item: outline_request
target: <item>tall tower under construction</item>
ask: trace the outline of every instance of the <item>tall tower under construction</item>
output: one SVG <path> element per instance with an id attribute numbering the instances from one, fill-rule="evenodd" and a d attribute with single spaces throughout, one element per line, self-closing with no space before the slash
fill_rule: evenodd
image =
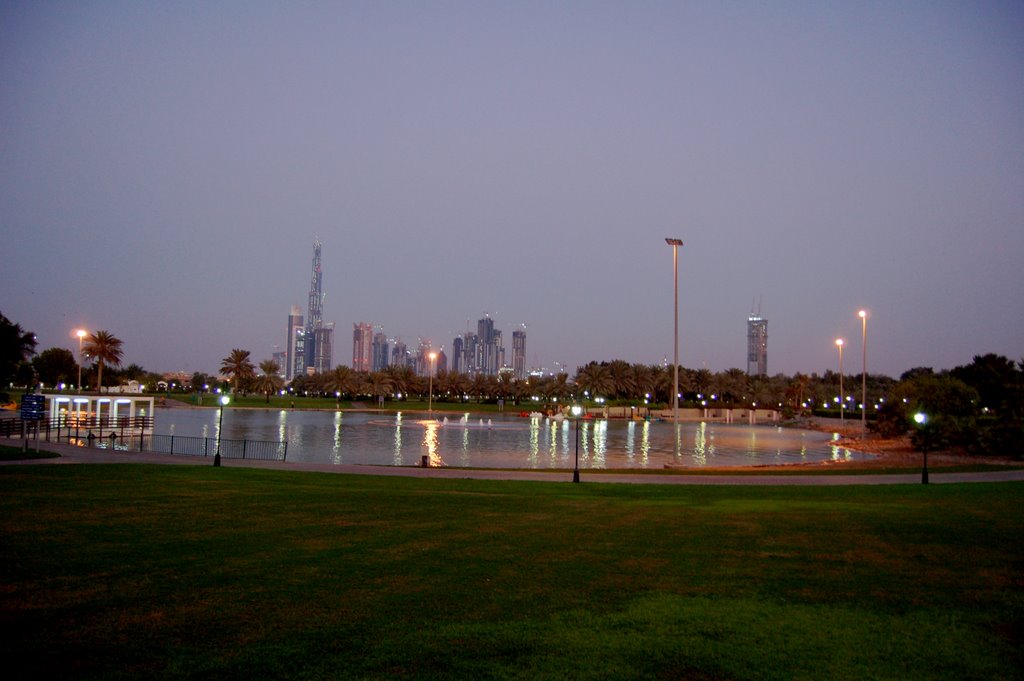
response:
<path id="1" fill-rule="evenodd" d="M 747 321 L 747 374 L 751 376 L 767 376 L 767 320 L 762 318 L 758 309 L 757 315 L 752 311 Z"/>
<path id="2" fill-rule="evenodd" d="M 306 319 L 304 360 L 306 372 L 321 373 L 329 371 L 332 367 L 332 356 L 333 324 L 324 325 L 322 316 L 323 300 L 321 258 L 321 242 L 317 239 L 313 243 L 314 249 L 312 265 L 311 283 L 308 302 L 308 313 Z"/>

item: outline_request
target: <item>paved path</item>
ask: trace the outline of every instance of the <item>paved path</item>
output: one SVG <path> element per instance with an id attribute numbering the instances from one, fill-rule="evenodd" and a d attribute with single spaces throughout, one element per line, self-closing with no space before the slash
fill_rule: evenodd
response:
<path id="1" fill-rule="evenodd" d="M 711 474 L 691 475 L 676 473 L 640 473 L 618 472 L 592 473 L 582 469 L 581 482 L 693 485 L 780 485 L 813 486 L 901 484 L 920 484 L 920 473 L 893 475 L 851 474 L 805 475 L 715 475 Z M 558 482 L 571 481 L 572 472 L 445 468 L 430 468 L 242 460 L 224 458 L 221 463 L 224 468 L 259 468 L 276 470 L 447 479 L 514 480 Z M 120 452 L 43 442 L 40 448 L 60 453 L 60 458 L 26 460 L 0 463 L 4 465 L 22 464 L 56 465 L 81 464 L 139 463 L 178 465 L 212 465 L 212 457 L 175 456 L 156 453 Z M 1013 470 L 972 473 L 930 473 L 930 483 L 996 482 L 1024 481 L 1024 468 Z"/>

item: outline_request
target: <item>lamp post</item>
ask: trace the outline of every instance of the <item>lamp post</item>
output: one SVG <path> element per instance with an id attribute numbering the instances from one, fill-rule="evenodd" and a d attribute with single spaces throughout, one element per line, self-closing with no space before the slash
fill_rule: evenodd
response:
<path id="1" fill-rule="evenodd" d="M 221 467 L 221 455 L 220 451 L 221 447 L 221 436 L 224 407 L 230 402 L 230 398 L 226 393 L 219 398 L 220 405 L 218 421 L 218 425 L 216 449 L 213 466 L 217 467 Z"/>
<path id="2" fill-rule="evenodd" d="M 928 447 L 930 443 L 926 436 L 922 438 L 922 444 L 921 448 L 923 453 L 922 484 L 928 484 L 929 482 L 927 463 L 927 457 Z M 914 413 L 913 419 L 918 426 L 923 429 L 927 422 L 927 415 L 921 412 Z"/>
<path id="3" fill-rule="evenodd" d="M 839 404 L 841 420 L 841 426 L 844 422 L 844 414 L 843 363 L 843 347 L 845 342 L 843 338 L 838 338 L 834 341 L 838 348 L 839 356 L 839 380 L 840 384 L 839 389 Z"/>
<path id="4" fill-rule="evenodd" d="M 437 352 L 430 352 L 429 355 L 430 362 L 429 377 L 428 404 L 428 414 L 432 412 L 432 382 L 434 371 L 434 364 L 437 357 Z"/>
<path id="5" fill-rule="evenodd" d="M 672 246 L 673 254 L 674 288 L 674 345 L 672 406 L 674 418 L 674 423 L 678 437 L 679 414 L 678 407 L 679 375 L 679 351 L 678 328 L 679 324 L 678 317 L 678 247 L 683 246 L 683 241 L 676 238 L 666 238 L 665 240 L 668 245 Z"/>
<path id="6" fill-rule="evenodd" d="M 576 422 L 575 453 L 575 464 L 573 476 L 573 483 L 580 483 L 579 468 L 579 426 L 580 416 L 582 412 L 582 407 L 578 405 L 574 405 L 571 410 Z"/>
<path id="7" fill-rule="evenodd" d="M 87 333 L 84 329 L 79 329 L 74 332 L 78 339 L 79 348 L 78 359 L 78 374 L 77 389 L 80 394 L 82 391 L 81 383 L 82 375 L 82 362 L 83 340 Z"/>
<path id="8" fill-rule="evenodd" d="M 862 322 L 862 351 L 863 355 L 862 362 L 862 398 L 861 413 L 862 436 L 866 435 L 866 342 L 866 327 L 867 311 L 862 309 L 857 313 Z"/>

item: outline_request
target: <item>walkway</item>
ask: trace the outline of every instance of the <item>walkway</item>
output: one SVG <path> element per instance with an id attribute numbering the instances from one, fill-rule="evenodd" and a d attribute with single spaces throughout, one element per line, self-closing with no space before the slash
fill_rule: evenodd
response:
<path id="1" fill-rule="evenodd" d="M 590 483 L 660 484 L 683 485 L 762 485 L 827 486 L 852 485 L 920 484 L 920 473 L 892 475 L 859 474 L 797 475 L 703 475 L 615 472 L 597 473 L 581 470 L 581 482 Z M 547 471 L 404 467 L 222 459 L 222 468 L 258 468 L 274 470 L 445 479 L 511 480 L 557 482 L 569 482 L 572 476 L 571 471 Z M 60 458 L 0 462 L 4 465 L 48 465 L 134 463 L 178 465 L 212 465 L 212 457 L 178 456 L 154 453 L 122 452 L 47 443 L 44 448 L 61 454 Z M 1024 481 L 1024 468 L 1013 470 L 972 473 L 929 473 L 930 483 L 955 483 Z M 21 440 L 9 440 L 12 444 Z"/>

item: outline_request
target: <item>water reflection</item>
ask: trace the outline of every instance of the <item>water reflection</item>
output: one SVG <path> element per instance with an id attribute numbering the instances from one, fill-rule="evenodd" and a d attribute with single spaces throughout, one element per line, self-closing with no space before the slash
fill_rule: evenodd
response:
<path id="1" fill-rule="evenodd" d="M 332 452 L 332 462 L 338 464 L 342 463 L 342 418 L 343 412 L 337 411 L 334 416 L 334 434 Z"/>
<path id="2" fill-rule="evenodd" d="M 428 466 L 435 467 L 444 465 L 438 451 L 438 430 L 440 426 L 436 421 L 429 420 L 424 423 L 424 432 L 422 444 L 426 452 Z"/>
<path id="3" fill-rule="evenodd" d="M 762 425 L 683 422 L 677 429 L 672 422 L 625 421 L 525 418 L 493 415 L 483 419 L 466 415 L 439 420 L 398 414 L 272 410 L 234 410 L 223 419 L 223 438 L 288 441 L 288 460 L 330 463 L 392 465 L 417 465 L 424 454 L 436 465 L 524 468 L 572 468 L 576 439 L 575 428 L 579 426 L 580 464 L 583 468 L 662 468 L 667 462 L 696 467 L 849 460 L 871 457 L 842 447 L 836 438 L 828 434 Z M 188 436 L 216 436 L 217 409 L 157 409 L 155 433 Z"/>
<path id="4" fill-rule="evenodd" d="M 402 446 L 402 412 L 397 412 L 395 420 L 395 426 L 393 454 L 392 464 L 398 466 L 402 465 L 402 458 L 401 454 Z"/>
<path id="5" fill-rule="evenodd" d="M 708 453 L 707 448 L 707 423 L 701 422 L 695 432 L 693 454 L 692 454 L 694 465 L 698 467 L 706 466 Z"/>

